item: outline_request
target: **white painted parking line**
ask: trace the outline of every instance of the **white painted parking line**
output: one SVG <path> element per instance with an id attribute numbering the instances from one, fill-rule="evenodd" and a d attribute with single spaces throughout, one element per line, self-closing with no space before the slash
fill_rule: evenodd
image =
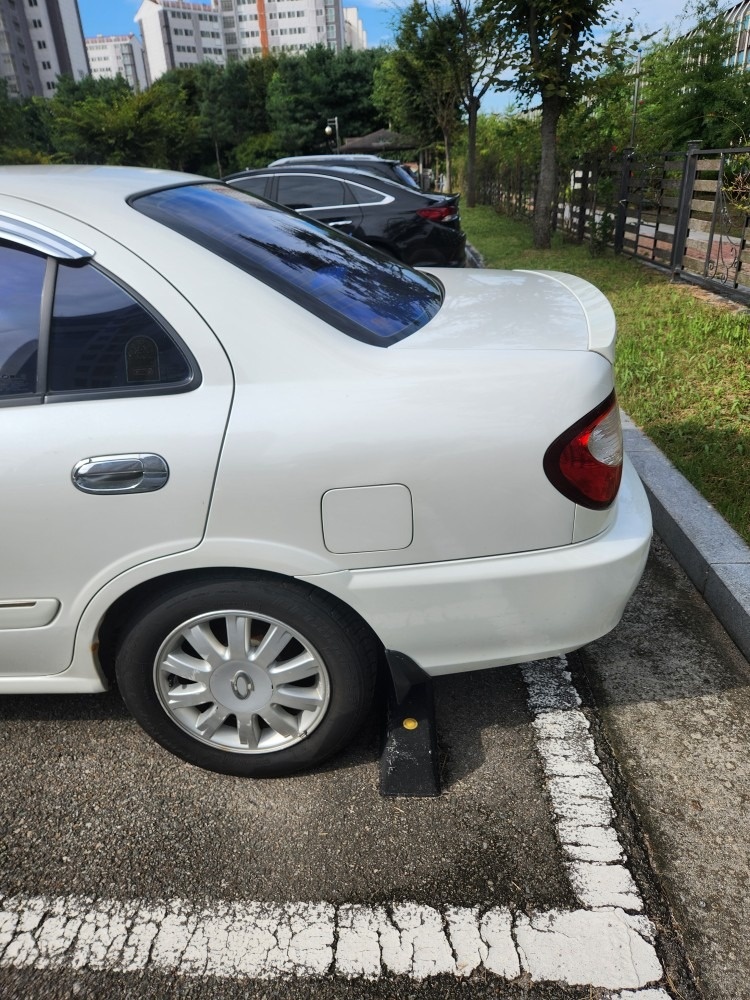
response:
<path id="1" fill-rule="evenodd" d="M 419 980 L 438 975 L 469 976 L 478 969 L 508 981 L 525 974 L 536 982 L 553 982 L 618 990 L 612 1000 L 669 1000 L 658 984 L 664 977 L 654 946 L 654 927 L 643 913 L 643 903 L 626 865 L 624 853 L 612 824 L 612 794 L 601 773 L 588 725 L 563 659 L 528 664 L 523 667 L 540 755 L 572 886 L 582 905 L 578 910 L 515 915 L 505 908 L 453 907 L 435 908 L 407 902 L 388 907 L 351 904 L 224 902 L 201 908 L 183 900 L 109 900 L 90 897 L 0 896 L 0 966 L 38 969 L 81 968 L 126 972 L 150 971 L 174 975 L 253 979 L 330 976 L 374 980 L 387 973 Z"/>
<path id="2" fill-rule="evenodd" d="M 642 912 L 643 903 L 630 873 L 623 863 L 624 854 L 612 822 L 614 815 L 612 793 L 601 771 L 587 720 L 563 658 L 525 664 L 521 669 L 528 688 L 528 703 L 533 715 L 537 749 L 542 759 L 553 809 L 572 887 L 583 906 L 593 908 L 620 907 L 627 911 Z"/>
<path id="3" fill-rule="evenodd" d="M 375 979 L 386 973 L 422 980 L 435 975 L 467 976 L 479 969 L 510 981 L 526 971 L 536 982 L 553 981 L 602 987 L 636 989 L 661 978 L 661 970 L 641 918 L 618 910 L 551 912 L 513 917 L 505 908 L 435 908 L 404 903 L 391 908 L 303 903 L 276 905 L 253 902 L 218 904 L 210 908 L 195 907 L 182 899 L 159 902 L 104 900 L 82 897 L 39 897 L 0 898 L 0 966 L 42 969 L 67 967 L 124 972 L 151 971 L 173 975 L 266 979 L 280 977 L 311 977 L 335 974 L 347 978 Z"/>

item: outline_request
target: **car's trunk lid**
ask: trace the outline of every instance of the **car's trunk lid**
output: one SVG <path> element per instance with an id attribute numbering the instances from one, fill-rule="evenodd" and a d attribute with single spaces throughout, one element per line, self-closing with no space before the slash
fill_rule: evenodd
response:
<path id="1" fill-rule="evenodd" d="M 393 347 L 400 349 L 453 349 L 594 351 L 613 361 L 616 328 L 614 314 L 606 297 L 592 285 L 581 278 L 557 272 L 507 271 L 478 269 L 442 270 L 434 272 L 447 290 L 443 306 L 432 320 L 419 330 Z"/>

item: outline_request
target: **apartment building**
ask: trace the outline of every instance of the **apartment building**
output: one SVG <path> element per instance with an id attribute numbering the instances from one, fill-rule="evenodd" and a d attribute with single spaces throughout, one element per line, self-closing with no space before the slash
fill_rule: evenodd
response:
<path id="1" fill-rule="evenodd" d="M 78 80 L 90 74 L 77 0 L 0 0 L 0 77 L 6 80 L 9 94 L 20 97 L 41 96 L 49 97 L 54 95 L 59 75 L 68 75 Z"/>
<path id="2" fill-rule="evenodd" d="M 736 38 L 733 55 L 730 60 L 736 65 L 746 69 L 750 69 L 750 0 L 745 0 L 729 9 L 725 10 L 724 15 L 727 21 L 732 27 Z"/>
<path id="3" fill-rule="evenodd" d="M 367 49 L 367 37 L 365 29 L 356 7 L 343 7 L 343 13 L 345 36 L 345 46 L 356 50 Z"/>
<path id="4" fill-rule="evenodd" d="M 207 4 L 180 0 L 144 0 L 134 17 L 141 31 L 149 81 L 153 82 L 170 69 L 195 65 L 201 62 L 208 61 L 224 65 L 227 60 L 222 20 L 218 3 Z"/>
<path id="5" fill-rule="evenodd" d="M 210 0 L 209 4 L 186 0 L 144 0 L 135 16 L 142 35 L 149 78 L 153 81 L 171 68 L 191 66 L 207 60 L 223 65 L 229 61 L 256 57 L 271 52 L 300 53 L 320 43 L 338 52 L 348 45 L 354 48 L 366 48 L 366 37 L 355 8 L 347 8 L 347 19 L 340 0 Z"/>
<path id="6" fill-rule="evenodd" d="M 114 78 L 121 75 L 135 92 L 146 89 L 148 82 L 143 46 L 135 34 L 113 36 L 97 36 L 85 40 L 91 74 L 95 78 Z"/>

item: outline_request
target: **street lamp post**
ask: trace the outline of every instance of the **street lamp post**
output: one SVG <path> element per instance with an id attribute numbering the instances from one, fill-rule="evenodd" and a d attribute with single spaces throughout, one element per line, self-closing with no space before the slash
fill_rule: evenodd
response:
<path id="1" fill-rule="evenodd" d="M 335 145 L 337 155 L 340 151 L 340 137 L 338 116 L 328 119 L 325 129 L 325 134 L 329 139 L 333 136 L 335 136 Z"/>
<path id="2" fill-rule="evenodd" d="M 630 141 L 630 147 L 634 149 L 635 145 L 636 127 L 639 106 L 640 92 L 641 64 L 641 51 L 639 48 L 636 64 L 632 114 Z"/>

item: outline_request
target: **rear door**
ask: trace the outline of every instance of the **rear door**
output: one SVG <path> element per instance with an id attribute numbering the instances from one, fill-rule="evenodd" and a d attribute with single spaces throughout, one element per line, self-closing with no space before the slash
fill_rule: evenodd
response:
<path id="1" fill-rule="evenodd" d="M 210 329 L 180 293 L 132 251 L 66 217 L 39 208 L 34 218 L 95 252 L 92 258 L 53 247 L 49 252 L 23 237 L 23 223 L 0 219 L 0 445 L 3 473 L 0 508 L 3 553 L 0 562 L 0 676 L 52 674 L 65 670 L 71 660 L 75 631 L 82 611 L 99 588 L 133 566 L 194 547 L 203 537 L 233 391 L 230 364 Z"/>

